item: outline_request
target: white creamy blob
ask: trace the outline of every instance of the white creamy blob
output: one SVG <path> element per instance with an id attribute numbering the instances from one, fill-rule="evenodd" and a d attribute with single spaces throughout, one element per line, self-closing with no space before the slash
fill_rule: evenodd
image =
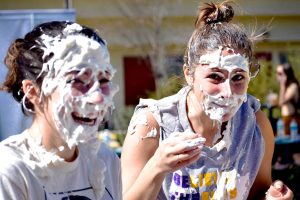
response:
<path id="1" fill-rule="evenodd" d="M 242 104 L 244 102 L 248 99 L 246 93 L 242 95 L 240 95 L 234 94 L 229 97 L 231 98 L 222 98 L 221 95 L 210 95 L 206 93 L 202 90 L 204 94 L 204 100 L 202 104 L 205 112 L 212 120 L 215 120 L 221 123 L 223 118 L 226 114 L 230 117 L 232 117 L 238 110 Z"/>
<path id="2" fill-rule="evenodd" d="M 204 68 L 217 68 L 222 69 L 228 71 L 228 77 L 225 82 L 229 90 L 230 96 L 225 98 L 220 94 L 211 95 L 207 93 L 201 85 L 199 86 L 204 95 L 204 100 L 202 106 L 206 114 L 213 120 L 215 120 L 221 123 L 224 116 L 227 115 L 231 118 L 237 111 L 240 108 L 241 104 L 247 100 L 247 96 L 246 92 L 243 94 L 233 94 L 230 88 L 230 80 L 236 72 L 237 70 L 241 70 L 245 72 L 247 84 L 248 84 L 250 80 L 249 71 L 249 63 L 247 58 L 239 53 L 235 54 L 235 53 L 224 56 L 222 54 L 222 47 L 215 51 L 201 56 L 198 63 L 208 65 L 208 66 Z"/>
<path id="3" fill-rule="evenodd" d="M 105 45 L 101 45 L 92 39 L 82 35 L 70 35 L 65 38 L 54 38 L 44 35 L 42 37 L 46 46 L 44 55 L 49 55 L 50 51 L 55 54 L 48 62 L 43 65 L 42 73 L 47 73 L 42 84 L 42 93 L 46 96 L 51 95 L 57 88 L 60 99 L 53 107 L 54 120 L 61 137 L 64 139 L 70 148 L 79 143 L 77 142 L 84 142 L 88 140 L 92 137 L 96 137 L 98 128 L 109 108 L 113 108 L 113 97 L 119 88 L 108 81 L 106 90 L 101 89 L 99 81 L 99 74 L 101 74 L 110 81 L 115 72 L 114 68 L 111 66 L 108 51 Z M 88 90 L 78 94 L 74 90 L 73 81 L 78 81 L 75 79 L 90 71 L 87 79 L 81 80 L 83 87 L 87 86 Z M 97 103 L 90 102 L 93 96 L 99 94 L 103 97 L 102 101 Z M 79 29 L 82 27 L 73 25 L 72 27 L 68 27 L 64 30 L 69 33 L 74 29 Z M 70 81 L 66 78 L 72 76 L 76 77 Z M 76 118 L 81 120 L 75 120 Z"/>
<path id="4" fill-rule="evenodd" d="M 137 124 L 138 125 L 142 125 L 147 127 L 149 131 L 145 136 L 141 136 L 140 139 L 155 138 L 157 135 L 157 130 L 156 128 L 149 125 L 147 117 L 147 110 L 143 109 L 139 109 L 133 116 L 130 122 L 128 129 L 128 133 L 130 134 L 134 134 L 136 131 Z"/>
<path id="5" fill-rule="evenodd" d="M 214 193 L 212 199 L 226 200 L 231 195 L 233 195 L 233 199 L 246 199 L 247 193 L 244 188 L 249 188 L 249 173 L 248 173 L 243 176 L 237 173 L 236 169 L 232 169 L 234 170 L 221 172 L 220 176 L 217 183 L 218 186 L 216 191 Z"/>
<path id="6" fill-rule="evenodd" d="M 229 55 L 223 56 L 222 53 L 223 48 L 221 47 L 217 50 L 201 56 L 199 60 L 200 65 L 201 64 L 205 64 L 209 65 L 209 68 L 213 68 L 217 67 L 228 70 L 230 72 L 237 68 L 241 69 L 249 73 L 249 62 L 247 58 L 239 53 L 234 53 Z M 234 52 L 234 50 L 229 48 L 225 49 Z"/>

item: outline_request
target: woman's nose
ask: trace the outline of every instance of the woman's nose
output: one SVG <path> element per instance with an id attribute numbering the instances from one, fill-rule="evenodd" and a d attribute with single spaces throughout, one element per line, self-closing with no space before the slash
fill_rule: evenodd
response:
<path id="1" fill-rule="evenodd" d="M 97 90 L 95 91 L 89 95 L 88 100 L 89 103 L 96 104 L 101 104 L 104 100 L 103 94 L 102 94 L 101 90 Z"/>
<path id="2" fill-rule="evenodd" d="M 232 94 L 230 82 L 230 80 L 228 79 L 222 83 L 221 93 L 221 97 L 224 98 L 229 98 Z"/>

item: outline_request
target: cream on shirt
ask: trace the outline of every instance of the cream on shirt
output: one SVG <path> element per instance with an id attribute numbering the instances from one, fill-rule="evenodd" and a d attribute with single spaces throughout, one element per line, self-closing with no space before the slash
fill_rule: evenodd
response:
<path id="1" fill-rule="evenodd" d="M 1 142 L 0 147 L 0 157 L 1 161 L 0 170 L 0 199 L 15 200 L 64 200 L 75 196 L 80 199 L 121 200 L 122 196 L 120 166 L 119 158 L 109 149 L 103 144 L 96 140 L 94 140 L 78 146 L 78 156 L 74 162 L 66 162 L 50 153 L 45 151 L 43 147 L 32 140 L 26 130 L 22 134 L 13 136 Z"/>

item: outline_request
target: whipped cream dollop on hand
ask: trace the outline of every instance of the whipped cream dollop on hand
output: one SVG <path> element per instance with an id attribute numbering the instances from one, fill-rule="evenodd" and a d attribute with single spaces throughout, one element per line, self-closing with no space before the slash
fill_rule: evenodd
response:
<path id="1" fill-rule="evenodd" d="M 173 172 L 183 167 L 193 163 L 199 159 L 203 144 L 206 140 L 190 130 L 191 131 L 179 132 L 174 132 L 170 134 L 168 138 L 165 139 L 160 143 L 158 148 L 152 158 L 150 162 L 155 162 L 152 166 L 156 166 L 161 171 L 164 173 L 168 173 Z"/>
<path id="2" fill-rule="evenodd" d="M 184 141 L 186 146 L 190 148 L 196 147 L 201 148 L 204 144 L 206 141 L 207 140 L 203 137 L 199 136 L 198 137 L 191 139 L 186 140 Z M 187 130 L 183 133 L 188 134 L 196 134 L 192 132 L 193 131 Z"/>
<path id="3" fill-rule="evenodd" d="M 190 148 L 195 147 L 199 147 L 199 148 L 203 146 L 206 140 L 206 139 L 202 137 L 197 137 L 199 138 L 195 138 L 190 140 L 185 141 L 187 147 L 192 147 Z"/>
<path id="4" fill-rule="evenodd" d="M 167 138 L 165 142 L 172 143 L 173 145 L 177 144 L 176 145 L 180 146 L 181 151 L 189 151 L 195 149 L 201 149 L 205 143 L 206 141 L 206 139 L 205 138 L 198 135 L 190 130 L 187 130 L 183 132 L 175 132 L 170 135 L 169 138 Z"/>

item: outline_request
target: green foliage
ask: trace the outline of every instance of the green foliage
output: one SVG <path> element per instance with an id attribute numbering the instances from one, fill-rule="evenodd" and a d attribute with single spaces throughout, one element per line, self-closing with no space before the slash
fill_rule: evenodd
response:
<path id="1" fill-rule="evenodd" d="M 113 119 L 114 123 L 114 129 L 122 131 L 123 134 L 125 134 L 127 130 L 129 123 L 134 111 L 135 107 L 133 106 L 125 106 L 125 107 L 117 109 L 114 111 L 114 115 Z"/>
<path id="2" fill-rule="evenodd" d="M 288 62 L 292 65 L 295 75 L 299 82 L 300 82 L 300 72 L 299 67 L 300 69 L 300 56 L 299 58 L 300 52 L 298 51 L 292 51 L 292 50 L 287 52 L 287 58 Z"/>
<path id="3" fill-rule="evenodd" d="M 182 77 L 174 75 L 172 75 L 169 79 L 155 90 L 157 91 L 151 92 L 147 92 L 148 96 L 148 98 L 157 99 L 161 99 L 161 98 L 175 94 L 185 85 L 185 79 Z"/>
<path id="4" fill-rule="evenodd" d="M 272 66 L 272 64 L 270 61 L 260 60 L 259 62 L 261 66 L 261 68 L 260 72 L 256 78 L 252 80 L 251 81 L 249 85 L 248 92 L 256 97 L 261 100 L 262 103 L 265 103 L 267 94 L 272 91 L 272 92 L 279 93 L 279 85 L 276 79 L 276 75 L 275 72 L 276 66 Z M 300 70 L 298 70 L 300 66 L 300 57 L 299 59 L 300 52 L 298 51 L 294 51 L 290 50 L 292 51 L 285 52 L 286 57 L 293 67 L 295 75 L 296 76 L 299 81 L 300 79 Z"/>
<path id="5" fill-rule="evenodd" d="M 262 60 L 261 62 L 260 60 L 260 66 L 261 66 L 259 74 L 253 79 L 250 82 L 248 90 L 248 93 L 254 96 L 259 99 L 262 103 L 266 102 L 266 97 L 268 93 L 272 91 L 276 93 L 278 93 L 278 84 L 277 82 L 275 73 L 273 69 L 272 64 L 270 61 L 266 61 Z"/>

